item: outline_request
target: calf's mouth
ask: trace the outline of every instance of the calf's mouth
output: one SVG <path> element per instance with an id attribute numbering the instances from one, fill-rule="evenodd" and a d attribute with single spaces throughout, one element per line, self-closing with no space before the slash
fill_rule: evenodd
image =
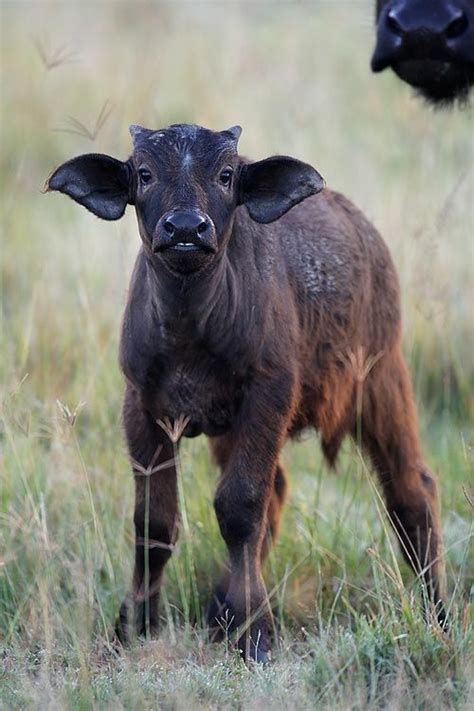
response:
<path id="1" fill-rule="evenodd" d="M 153 249 L 155 253 L 174 252 L 180 253 L 193 252 L 202 252 L 206 254 L 214 254 L 216 250 L 210 245 L 203 244 L 202 242 L 186 241 L 180 241 L 175 243 L 163 244 L 157 244 Z"/>

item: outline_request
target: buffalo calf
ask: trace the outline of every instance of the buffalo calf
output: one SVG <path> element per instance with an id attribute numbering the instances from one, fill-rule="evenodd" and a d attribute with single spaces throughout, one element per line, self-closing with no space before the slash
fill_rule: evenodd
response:
<path id="1" fill-rule="evenodd" d="M 239 126 L 218 133 L 193 125 L 174 125 L 160 131 L 132 126 L 133 154 L 126 162 L 104 155 L 82 155 L 63 164 L 49 178 L 48 189 L 63 192 L 104 220 L 120 219 L 128 203 L 135 206 L 142 245 L 134 269 L 123 324 L 119 359 L 126 379 L 123 421 L 135 479 L 135 569 L 131 593 L 122 606 L 117 628 L 122 639 L 127 638 L 133 626 L 139 634 L 158 626 L 158 598 L 164 567 L 172 552 L 178 516 L 174 447 L 160 423 L 181 423 L 180 436 L 207 435 L 221 474 L 215 498 L 215 512 L 229 552 L 229 568 L 218 584 L 209 608 L 209 622 L 215 629 L 224 618 L 238 631 L 238 646 L 248 659 L 266 660 L 270 647 L 270 613 L 261 567 L 278 529 L 287 478 L 279 457 L 286 439 L 311 426 L 319 432 L 325 457 L 332 465 L 345 434 L 354 437 L 368 454 L 380 479 L 390 517 L 408 561 L 425 582 L 430 599 L 441 608 L 439 579 L 441 542 L 436 480 L 423 463 L 412 391 L 401 349 L 399 289 L 396 271 L 383 240 L 362 214 L 342 195 L 323 188 L 323 178 L 309 165 L 283 155 L 252 163 L 238 156 Z"/>
<path id="2" fill-rule="evenodd" d="M 436 105 L 452 103 L 457 99 L 465 100 L 474 81 L 474 0 L 376 0 L 377 40 L 372 60 L 372 68 L 376 73 L 390 66 L 400 78 L 417 89 L 427 100 Z"/>

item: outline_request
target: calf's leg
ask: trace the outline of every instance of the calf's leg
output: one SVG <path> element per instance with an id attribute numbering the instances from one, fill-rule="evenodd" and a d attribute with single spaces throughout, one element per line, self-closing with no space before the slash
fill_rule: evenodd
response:
<path id="1" fill-rule="evenodd" d="M 270 549 L 278 534 L 282 509 L 285 501 L 287 489 L 287 476 L 284 468 L 279 462 L 276 467 L 273 490 L 270 496 L 266 516 L 265 534 L 262 544 L 260 557 L 262 567 Z M 212 631 L 212 640 L 222 639 L 225 630 L 226 620 L 224 616 L 229 614 L 225 606 L 225 602 L 230 580 L 230 566 L 223 573 L 213 593 L 207 609 L 207 622 Z M 211 440 L 210 444 L 213 457 L 223 473 L 224 472 L 232 450 L 232 437 L 223 436 Z"/>
<path id="2" fill-rule="evenodd" d="M 229 621 L 231 630 L 238 629 L 238 648 L 246 660 L 266 661 L 270 648 L 271 612 L 261 572 L 262 555 L 266 554 L 265 537 L 268 522 L 276 530 L 281 506 L 274 505 L 269 509 L 275 490 L 278 456 L 287 432 L 292 402 L 292 379 L 290 375 L 279 373 L 273 378 L 263 376 L 254 385 L 241 407 L 238 421 L 226 448 L 226 453 L 220 455 L 223 466 L 223 471 L 215 496 L 215 510 L 222 535 L 228 547 L 230 568 L 224 604 L 225 612 L 224 616 Z M 278 496 L 282 499 L 283 486 L 280 478 L 278 484 Z M 215 454 L 219 460 L 219 446 Z M 270 511 L 271 521 L 266 518 Z"/>
<path id="3" fill-rule="evenodd" d="M 424 580 L 428 598 L 435 606 L 440 623 L 444 623 L 445 615 L 442 599 L 442 535 L 439 514 L 436 478 L 428 470 L 422 459 L 414 400 L 409 375 L 399 349 L 389 354 L 376 365 L 364 388 L 361 435 L 363 447 L 368 451 L 383 487 L 388 514 L 399 539 L 403 555 L 415 572 Z"/>
<path id="4" fill-rule="evenodd" d="M 135 563 L 131 591 L 122 604 L 116 626 L 117 637 L 123 642 L 129 641 L 135 634 L 149 636 L 158 628 L 158 607 L 159 593 L 164 567 L 170 556 L 177 536 L 177 485 L 173 446 L 167 435 L 142 406 L 133 390 L 127 389 L 124 405 L 124 425 L 135 481 L 135 508 L 134 515 L 135 537 Z"/>
<path id="5" fill-rule="evenodd" d="M 278 463 L 276 467 L 273 490 L 269 502 L 267 512 L 265 534 L 261 551 L 261 562 L 263 564 L 272 546 L 278 535 L 282 511 L 286 498 L 288 488 L 287 477 L 285 470 L 281 463 Z"/>

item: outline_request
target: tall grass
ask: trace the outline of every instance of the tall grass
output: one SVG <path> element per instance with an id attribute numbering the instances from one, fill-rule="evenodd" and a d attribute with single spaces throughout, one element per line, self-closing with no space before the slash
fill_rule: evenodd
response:
<path id="1" fill-rule="evenodd" d="M 3 111 L 2 116 L 1 384 L 0 455 L 0 703 L 5 707 L 70 707 L 261 708 L 468 708 L 472 671 L 472 505 L 474 378 L 472 326 L 474 202 L 472 112 L 432 112 L 392 75 L 370 76 L 368 65 L 373 36 L 371 2 L 312 2 L 308 3 L 101 3 L 11 2 L 2 4 Z M 405 346 L 416 390 L 428 463 L 440 476 L 451 626 L 447 635 L 423 620 L 418 603 L 419 587 L 400 559 L 370 472 L 356 449 L 347 442 L 334 475 L 325 470 L 316 438 L 287 446 L 284 456 L 293 481 L 279 541 L 267 562 L 265 576 L 276 620 L 277 646 L 273 665 L 250 671 L 241 665 L 231 644 L 209 645 L 201 620 L 206 601 L 226 556 L 211 506 L 216 475 L 202 440 L 186 442 L 180 461 L 181 532 L 167 571 L 161 606 L 163 629 L 160 638 L 117 657 L 109 646 L 112 624 L 132 574 L 132 478 L 122 439 L 120 420 L 122 381 L 117 364 L 117 339 L 129 275 L 139 241 L 132 213 L 117 223 L 101 223 L 71 202 L 40 191 L 53 166 L 77 153 L 102 151 L 123 158 L 130 152 L 129 122 L 161 127 L 175 121 L 191 121 L 219 129 L 238 123 L 244 127 L 240 151 L 257 159 L 275 152 L 292 154 L 315 164 L 330 185 L 349 195 L 380 228 L 397 262 L 403 289 Z"/>

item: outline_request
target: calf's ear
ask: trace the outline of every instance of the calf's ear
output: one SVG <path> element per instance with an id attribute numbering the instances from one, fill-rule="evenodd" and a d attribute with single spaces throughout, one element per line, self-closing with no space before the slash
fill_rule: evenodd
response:
<path id="1" fill-rule="evenodd" d="M 275 156 L 264 160 L 244 165 L 241 172 L 239 188 L 239 204 L 245 204 L 252 219 L 259 223 L 269 223 L 278 219 L 295 205 L 311 195 L 318 193 L 324 188 L 324 181 L 320 174 L 309 165 L 298 160 L 285 156 Z"/>
<path id="2" fill-rule="evenodd" d="M 100 154 L 86 154 L 67 161 L 54 171 L 47 181 L 45 190 L 52 190 L 61 192 L 67 195 L 99 217 L 108 220 L 115 220 L 121 218 L 128 203 L 132 203 L 131 192 L 131 171 L 128 164 L 106 155 Z"/>

